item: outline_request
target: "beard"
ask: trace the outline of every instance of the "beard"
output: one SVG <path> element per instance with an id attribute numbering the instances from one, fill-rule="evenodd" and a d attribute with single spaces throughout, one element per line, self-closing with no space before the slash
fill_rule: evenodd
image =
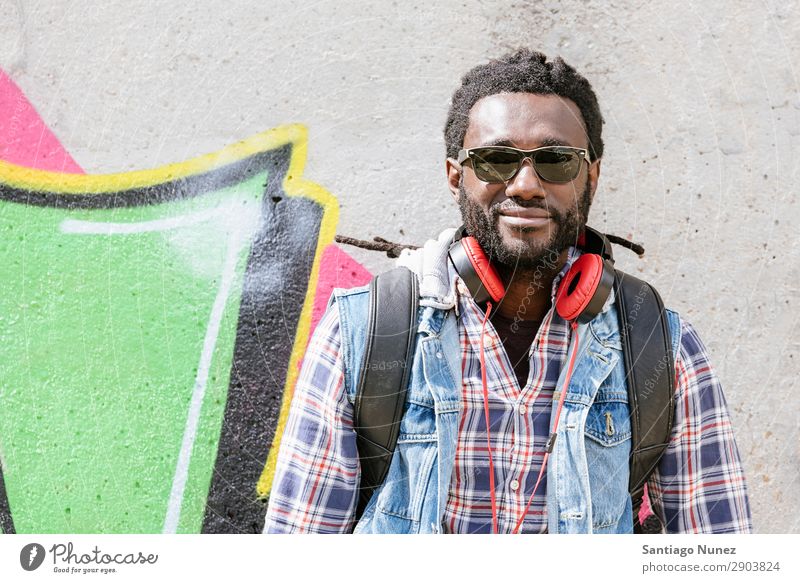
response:
<path id="1" fill-rule="evenodd" d="M 458 204 L 467 234 L 477 239 L 484 251 L 492 261 L 518 272 L 526 272 L 552 266 L 556 263 L 561 253 L 571 245 L 576 245 L 579 235 L 586 223 L 591 202 L 590 185 L 588 179 L 583 192 L 572 207 L 563 212 L 548 206 L 542 198 L 536 198 L 514 206 L 518 207 L 546 209 L 551 216 L 550 237 L 542 243 L 538 238 L 516 239 L 511 243 L 505 242 L 499 228 L 500 207 L 504 203 L 496 203 L 491 206 L 488 213 L 466 193 L 462 178 L 459 188 Z M 537 227 L 524 227 L 516 229 L 524 233 L 536 231 Z"/>

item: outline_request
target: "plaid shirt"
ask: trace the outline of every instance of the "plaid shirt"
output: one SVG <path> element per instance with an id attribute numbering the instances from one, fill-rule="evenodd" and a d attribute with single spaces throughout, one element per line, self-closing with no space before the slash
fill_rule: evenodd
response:
<path id="1" fill-rule="evenodd" d="M 264 530 L 270 533 L 305 532 L 343 533 L 353 531 L 359 471 L 352 407 L 345 395 L 337 309 L 333 306 L 322 317 L 311 339 L 295 389 L 286 429 L 283 435 Z M 676 409 L 671 441 L 659 465 L 648 482 L 651 504 L 665 516 L 667 533 L 741 533 L 753 530 L 744 476 L 721 386 L 710 364 L 707 352 L 692 325 L 681 319 L 681 343 L 676 365 Z M 565 364 L 570 336 L 569 325 L 550 307 L 531 346 L 528 384 L 521 389 L 503 346 L 491 322 L 487 322 L 484 343 L 499 532 L 510 533 L 527 502 L 539 472 L 548 432 L 553 393 L 561 368 Z M 480 361 L 480 335 L 484 313 L 460 285 L 458 326 L 462 356 L 462 403 L 456 457 L 443 520 L 444 531 L 458 533 L 490 533 L 492 521 Z M 521 533 L 546 533 L 546 473 L 523 523 Z M 553 282 L 553 299 L 559 281 L 579 253 L 573 248 L 566 266 Z"/>

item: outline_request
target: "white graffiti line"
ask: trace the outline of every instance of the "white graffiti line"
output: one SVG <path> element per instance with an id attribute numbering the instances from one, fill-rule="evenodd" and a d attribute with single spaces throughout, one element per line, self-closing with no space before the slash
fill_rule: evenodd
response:
<path id="1" fill-rule="evenodd" d="M 182 441 L 181 447 L 173 481 L 163 530 L 163 534 L 172 534 L 177 532 L 193 448 L 196 438 L 203 401 L 205 394 L 210 367 L 222 319 L 235 276 L 238 257 L 244 237 L 241 233 L 233 232 L 229 238 L 226 257 L 219 289 L 215 299 L 205 337 Z"/>
<path id="2" fill-rule="evenodd" d="M 211 220 L 218 220 L 221 216 L 227 218 L 233 215 L 241 215 L 242 205 L 226 205 L 169 218 L 146 221 L 127 223 L 100 222 L 72 219 L 64 219 L 59 226 L 61 232 L 72 234 L 103 235 L 134 234 L 163 231 L 186 227 Z"/>

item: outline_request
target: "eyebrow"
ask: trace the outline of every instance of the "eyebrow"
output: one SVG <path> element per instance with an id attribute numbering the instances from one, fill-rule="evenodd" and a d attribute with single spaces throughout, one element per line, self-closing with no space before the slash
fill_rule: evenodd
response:
<path id="1" fill-rule="evenodd" d="M 547 136 L 541 140 L 540 147 L 549 146 L 564 146 L 575 147 L 562 140 L 551 136 Z M 498 138 L 482 144 L 484 146 L 505 146 L 517 148 L 512 141 L 506 138 Z"/>

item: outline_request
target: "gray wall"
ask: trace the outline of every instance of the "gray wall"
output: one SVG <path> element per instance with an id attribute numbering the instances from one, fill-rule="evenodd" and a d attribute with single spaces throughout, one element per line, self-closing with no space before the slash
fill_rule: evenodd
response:
<path id="1" fill-rule="evenodd" d="M 0 66 L 19 84 L 66 147 L 88 173 L 147 168 L 209 152 L 273 126 L 293 122 L 305 123 L 310 133 L 306 176 L 328 188 L 341 203 L 339 234 L 420 243 L 459 220 L 445 185 L 442 129 L 450 94 L 467 68 L 522 44 L 561 56 L 587 75 L 598 93 L 605 118 L 606 151 L 600 185 L 590 219 L 592 226 L 644 243 L 648 254 L 641 260 L 621 249 L 617 253 L 621 267 L 651 279 L 668 302 L 699 328 L 723 382 L 747 472 L 757 532 L 800 532 L 800 519 L 792 508 L 800 465 L 797 384 L 800 338 L 797 327 L 800 250 L 795 242 L 800 121 L 797 63 L 800 59 L 800 20 L 795 2 L 644 2 L 510 1 L 296 2 L 45 2 L 0 0 Z M 391 261 L 377 253 L 347 249 L 373 273 L 391 265 Z"/>

